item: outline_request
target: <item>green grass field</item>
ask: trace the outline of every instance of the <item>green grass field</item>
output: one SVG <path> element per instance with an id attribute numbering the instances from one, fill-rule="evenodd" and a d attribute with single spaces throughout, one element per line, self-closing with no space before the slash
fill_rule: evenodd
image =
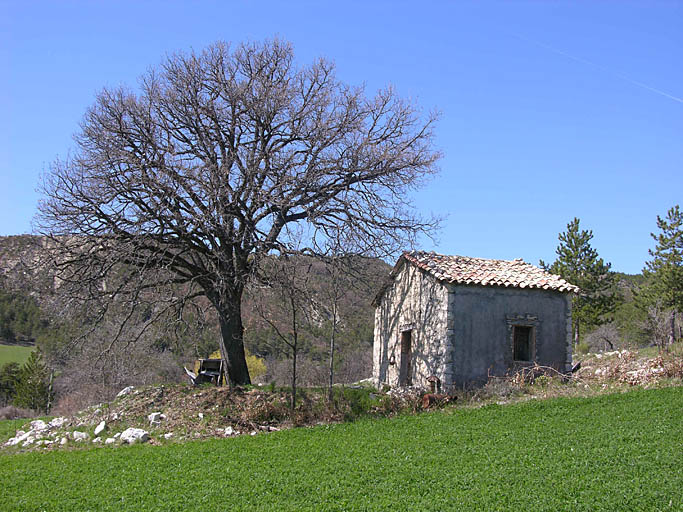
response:
<path id="1" fill-rule="evenodd" d="M 6 510 L 60 510 L 65 511 L 108 510 L 164 511 L 177 510 L 434 510 L 589 510 L 683 510 L 683 387 L 584 398 L 537 400 L 515 405 L 450 410 L 394 418 L 299 429 L 257 436 L 160 446 L 143 446 L 0 455 L 1 509 Z"/>
<path id="2" fill-rule="evenodd" d="M 0 367 L 7 363 L 14 362 L 21 364 L 25 363 L 31 352 L 36 348 L 31 346 L 11 345 L 0 344 Z"/>

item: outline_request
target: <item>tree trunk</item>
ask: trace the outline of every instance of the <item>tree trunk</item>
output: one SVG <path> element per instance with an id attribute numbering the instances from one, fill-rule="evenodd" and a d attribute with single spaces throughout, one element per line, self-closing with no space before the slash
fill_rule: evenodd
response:
<path id="1" fill-rule="evenodd" d="M 221 352 L 225 360 L 228 378 L 231 385 L 246 385 L 251 384 L 249 373 L 247 366 L 243 342 L 243 326 L 241 316 L 241 304 L 242 294 L 240 289 L 237 293 L 227 294 L 222 297 L 220 303 L 220 307 L 217 307 L 222 339 L 222 343 Z"/>
<path id="2" fill-rule="evenodd" d="M 291 409 L 294 410 L 296 402 L 296 382 L 297 360 L 297 341 L 295 340 L 292 348 L 293 352 L 292 375 L 292 384 L 291 405 Z"/>
<path id="3" fill-rule="evenodd" d="M 577 319 L 574 324 L 574 349 L 577 350 L 579 343 L 579 322 Z"/>
<path id="4" fill-rule="evenodd" d="M 673 345 L 675 341 L 675 334 L 676 314 L 676 310 L 672 308 L 670 316 L 670 330 L 669 334 L 668 345 Z"/>
<path id="5" fill-rule="evenodd" d="M 330 340 L 329 370 L 329 377 L 328 400 L 331 402 L 333 399 L 333 391 L 334 369 L 334 353 L 335 347 L 336 325 L 337 306 L 335 301 L 333 308 L 333 313 L 332 330 Z"/>

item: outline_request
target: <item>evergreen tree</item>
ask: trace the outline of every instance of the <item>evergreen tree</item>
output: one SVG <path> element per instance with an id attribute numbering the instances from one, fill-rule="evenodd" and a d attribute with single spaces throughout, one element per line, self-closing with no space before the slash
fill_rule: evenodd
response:
<path id="1" fill-rule="evenodd" d="M 556 249 L 557 259 L 552 265 L 548 265 L 541 261 L 540 265 L 547 270 L 560 276 L 564 279 L 580 288 L 579 294 L 574 297 L 572 303 L 572 317 L 574 332 L 574 343 L 578 345 L 581 328 L 590 329 L 598 326 L 606 322 L 610 313 L 614 311 L 617 304 L 617 296 L 614 277 L 610 270 L 611 264 L 603 261 L 590 243 L 593 236 L 592 230 L 580 230 L 580 219 L 574 218 L 567 226 L 566 232 L 560 233 L 558 237 L 560 243 Z"/>
<path id="2" fill-rule="evenodd" d="M 37 411 L 48 411 L 51 400 L 51 372 L 43 360 L 42 354 L 39 350 L 35 350 L 31 354 L 26 363 L 22 366 L 16 388 L 14 403 L 15 406 L 31 409 Z"/>
<path id="3" fill-rule="evenodd" d="M 683 213 L 677 205 L 669 209 L 665 218 L 657 216 L 657 226 L 661 232 L 657 234 L 651 233 L 652 238 L 656 241 L 655 249 L 648 251 L 652 259 L 646 263 L 643 273 L 647 279 L 647 283 L 641 292 L 641 298 L 645 298 L 645 303 L 650 304 L 658 303 L 665 308 L 670 309 L 670 321 L 669 344 L 673 343 L 676 339 L 675 326 L 677 312 L 683 312 Z"/>
<path id="4" fill-rule="evenodd" d="M 21 369 L 19 364 L 16 362 L 11 362 L 0 367 L 0 407 L 5 406 L 13 400 L 16 392 L 16 388 L 18 383 Z"/>

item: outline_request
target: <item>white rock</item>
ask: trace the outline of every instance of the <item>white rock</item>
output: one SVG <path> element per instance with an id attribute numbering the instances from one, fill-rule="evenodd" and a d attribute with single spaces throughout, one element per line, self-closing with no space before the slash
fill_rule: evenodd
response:
<path id="1" fill-rule="evenodd" d="M 31 427 L 31 431 L 32 430 L 37 432 L 45 430 L 48 428 L 48 424 L 41 420 L 35 420 L 30 423 Z"/>
<path id="2" fill-rule="evenodd" d="M 105 445 L 114 444 L 116 441 L 116 439 L 114 438 L 107 438 L 104 442 Z"/>
<path id="3" fill-rule="evenodd" d="M 102 443 L 102 439 L 99 437 L 97 437 L 92 440 L 92 443 L 99 444 L 97 443 Z"/>
<path id="4" fill-rule="evenodd" d="M 74 441 L 79 442 L 87 440 L 89 436 L 88 435 L 87 433 L 78 431 L 74 431 L 73 433 L 72 431 L 72 437 Z"/>
<path id="5" fill-rule="evenodd" d="M 118 420 L 120 417 L 119 413 L 115 413 L 111 415 L 111 420 L 114 421 Z"/>
<path id="6" fill-rule="evenodd" d="M 25 432 L 21 431 L 23 433 L 19 436 L 16 436 L 17 443 L 25 441 L 27 439 L 32 436 L 32 431 Z"/>
<path id="7" fill-rule="evenodd" d="M 23 444 L 22 442 L 22 447 L 25 447 L 31 444 L 35 441 L 35 437 L 30 435 L 24 440 Z"/>
<path id="8" fill-rule="evenodd" d="M 118 434 L 117 432 L 114 436 L 115 439 L 118 439 L 121 435 L 120 431 Z"/>
<path id="9" fill-rule="evenodd" d="M 166 415 L 162 413 L 160 416 L 160 418 L 162 421 L 167 419 L 167 416 Z"/>
<path id="10" fill-rule="evenodd" d="M 229 436 L 231 436 L 235 434 L 235 432 L 232 426 L 230 426 L 224 429 L 224 435 Z"/>
<path id="11" fill-rule="evenodd" d="M 268 431 L 275 432 L 280 431 L 280 428 L 275 427 L 271 426 L 269 426 L 268 429 Z"/>
<path id="12" fill-rule="evenodd" d="M 199 419 L 203 419 L 204 418 L 204 414 L 200 412 L 199 414 L 198 412 L 198 415 Z"/>
<path id="13" fill-rule="evenodd" d="M 95 436 L 99 436 L 106 428 L 106 423 L 103 419 L 97 426 L 94 431 Z"/>
<path id="14" fill-rule="evenodd" d="M 137 442 L 145 443 L 149 438 L 149 433 L 143 429 L 135 428 L 129 428 L 122 432 L 120 438 L 123 443 L 133 444 Z"/>
<path id="15" fill-rule="evenodd" d="M 172 438 L 174 434 L 171 432 L 164 434 L 164 438 L 167 439 L 168 439 Z"/>
<path id="16" fill-rule="evenodd" d="M 257 432 L 255 431 L 253 431 L 249 434 L 252 436 L 256 436 L 257 434 Z"/>
<path id="17" fill-rule="evenodd" d="M 134 386 L 128 386 L 121 390 L 116 396 L 117 398 L 120 397 L 130 394 L 134 389 Z"/>
<path id="18" fill-rule="evenodd" d="M 66 445 L 68 441 L 67 438 L 68 437 L 62 437 L 60 440 L 60 445 Z"/>
<path id="19" fill-rule="evenodd" d="M 159 425 L 161 422 L 161 416 L 162 416 L 161 412 L 154 412 L 148 415 L 148 417 L 149 423 L 155 425 Z"/>

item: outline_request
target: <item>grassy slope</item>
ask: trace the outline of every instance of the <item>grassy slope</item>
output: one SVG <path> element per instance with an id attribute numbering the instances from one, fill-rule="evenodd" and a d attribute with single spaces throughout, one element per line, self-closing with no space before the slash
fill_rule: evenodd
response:
<path id="1" fill-rule="evenodd" d="M 140 446 L 0 456 L 1 508 L 15 510 L 386 510 L 680 510 L 683 505 L 683 454 L 683 387 L 602 396 L 586 399 L 558 399 L 511 405 L 458 410 L 289 431 L 259 436 L 171 445 L 162 447 Z"/>
<path id="2" fill-rule="evenodd" d="M 25 363 L 31 352 L 36 348 L 31 346 L 11 345 L 0 344 L 0 367 L 7 363 L 14 362 L 21 364 Z"/>

